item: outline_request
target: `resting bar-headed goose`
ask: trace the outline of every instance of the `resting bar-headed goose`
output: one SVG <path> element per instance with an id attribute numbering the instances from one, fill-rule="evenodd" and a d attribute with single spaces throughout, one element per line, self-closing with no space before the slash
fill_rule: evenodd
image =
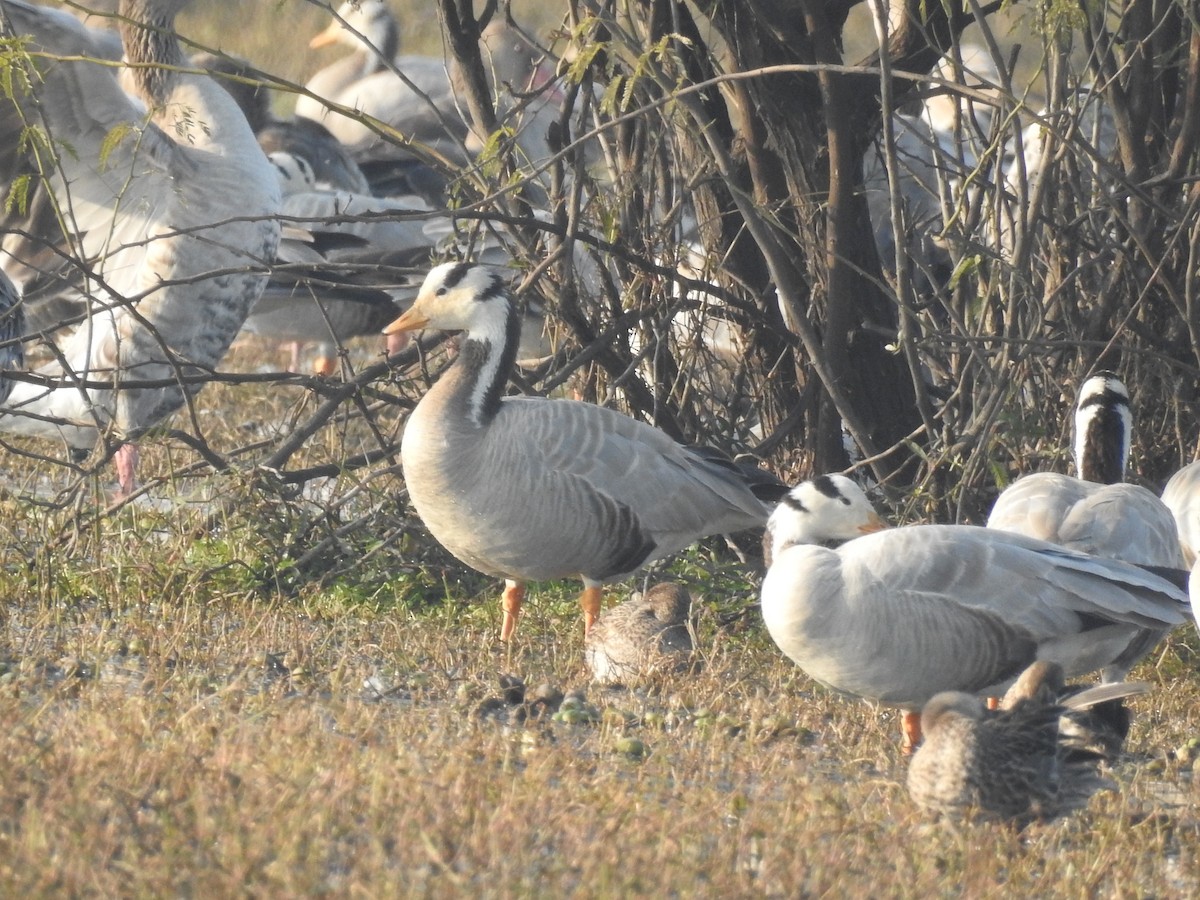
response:
<path id="1" fill-rule="evenodd" d="M 815 545 L 876 527 L 877 516 L 861 489 L 845 478 L 832 476 L 841 498 L 833 500 L 811 483 L 800 484 L 774 511 L 766 529 L 771 561 L 762 588 L 762 611 L 769 633 L 781 650 L 816 680 L 836 690 L 905 709 L 908 746 L 920 731 L 916 712 L 937 692 L 953 690 L 996 697 L 1026 666 L 1039 659 L 1057 662 L 1071 678 L 1105 667 L 1124 672 L 1142 652 L 1139 640 L 1146 629 L 1166 630 L 1186 620 L 1187 592 L 1164 578 L 1128 563 L 1085 555 L 1013 533 L 964 525 L 921 525 L 875 531 L 831 549 Z"/>
<path id="2" fill-rule="evenodd" d="M 986 526 L 1023 534 L 1083 552 L 1139 564 L 1181 568 L 1185 566 L 1173 517 L 1165 504 L 1148 489 L 1123 482 L 1129 449 L 1132 420 L 1129 395 L 1123 383 L 1111 373 L 1101 373 L 1086 380 L 1079 390 L 1075 416 L 1075 461 L 1078 478 L 1058 473 L 1037 473 L 1020 478 L 997 498 Z"/>
<path id="3" fill-rule="evenodd" d="M 585 586 L 581 599 L 587 631 L 598 616 L 602 583 L 629 575 L 645 564 L 683 549 L 704 536 L 763 526 L 769 511 L 757 494 L 778 497 L 779 483 L 762 472 L 750 473 L 709 451 L 680 445 L 658 429 L 612 410 L 577 401 L 503 396 L 518 347 L 520 315 L 498 271 L 477 264 L 447 263 L 431 270 L 411 308 L 384 331 L 391 333 L 429 328 L 465 331 L 458 357 L 412 412 L 403 435 L 401 454 L 408 491 L 416 510 L 435 538 L 461 561 L 483 572 L 506 579 L 502 639 L 511 635 L 527 581 L 581 577 Z"/>
<path id="4" fill-rule="evenodd" d="M 44 172 L 86 277 L 87 318 L 70 332 L 54 334 L 56 361 L 39 372 L 57 380 L 55 386 L 15 383 L 0 415 L 0 430 L 62 439 L 77 453 L 90 449 L 102 431 L 125 443 L 115 459 L 123 492 L 132 489 L 136 456 L 131 440 L 182 406 L 200 387 L 192 378 L 208 373 L 221 359 L 267 280 L 266 269 L 278 246 L 280 194 L 277 179 L 234 100 L 209 78 L 185 73 L 186 63 L 173 29 L 176 14 L 187 0 L 121 0 L 119 26 L 129 66 L 122 74 L 132 86 L 133 96 L 122 91 L 112 67 L 84 61 L 93 48 L 88 29 L 68 15 L 16 0 L 3 1 L 4 27 L 29 38 L 38 71 L 31 93 L 15 98 L 27 122 L 42 127 L 58 153 Z"/>
<path id="5" fill-rule="evenodd" d="M 1146 684 L 1105 684 L 1075 692 L 1065 689 L 1062 668 L 1051 663 L 1039 662 L 1029 667 L 1007 694 L 999 712 L 987 711 L 981 698 L 968 693 L 945 692 L 935 695 L 926 705 L 921 717 L 925 740 L 911 760 L 906 783 L 913 800 L 927 812 L 950 816 L 971 815 L 1021 822 L 1052 818 L 1082 807 L 1090 795 L 1106 784 L 1097 771 L 1104 754 L 1076 751 L 1061 729 L 1066 716 L 1148 690 Z"/>

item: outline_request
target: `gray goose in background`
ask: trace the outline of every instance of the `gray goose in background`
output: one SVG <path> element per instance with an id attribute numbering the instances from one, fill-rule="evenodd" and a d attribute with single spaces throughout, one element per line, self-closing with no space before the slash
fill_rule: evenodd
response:
<path id="1" fill-rule="evenodd" d="M 426 166 L 397 141 L 388 141 L 356 117 L 342 114 L 331 107 L 340 106 L 380 121 L 410 139 L 439 153 L 450 163 L 458 166 L 469 161 L 463 145 L 468 130 L 457 108 L 446 61 L 439 57 L 397 55 L 400 41 L 399 26 L 385 0 L 348 0 L 338 8 L 330 25 L 310 41 L 310 48 L 316 49 L 337 44 L 349 48 L 352 52 L 314 74 L 305 86 L 310 95 L 298 96 L 294 114 L 322 123 L 353 155 L 375 187 L 382 179 L 389 182 L 387 193 L 395 193 L 396 166 L 412 170 L 410 187 L 429 197 L 442 195 L 446 179 Z"/>
<path id="2" fill-rule="evenodd" d="M 279 187 L 275 175 L 233 99 L 209 78 L 186 73 L 186 60 L 173 31 L 175 15 L 187 0 L 121 0 L 119 28 L 130 67 L 121 73 L 135 96 L 124 93 L 110 67 L 80 60 L 36 61 L 42 75 L 33 97 L 17 97 L 24 116 L 70 147 L 44 176 L 60 209 L 69 209 L 73 233 L 67 236 L 85 272 L 89 316 L 77 327 L 54 334 L 56 360 L 39 371 L 59 384 L 14 383 L 0 418 L 0 431 L 63 439 L 76 455 L 90 450 L 101 433 L 122 443 L 115 456 L 121 491 L 132 491 L 136 461 L 136 437 L 178 409 L 200 387 L 178 379 L 206 374 L 221 360 L 267 280 L 266 271 L 279 243 Z M 5 0 L 5 27 L 32 38 L 32 46 L 67 57 L 89 57 L 96 48 L 90 31 L 72 17 L 17 0 Z M 80 387 L 79 379 L 107 383 L 102 387 Z M 144 380 L 166 381 L 165 386 L 137 387 Z"/>
<path id="3" fill-rule="evenodd" d="M 500 275 L 486 266 L 451 262 L 432 269 L 411 308 L 384 331 L 391 333 L 429 328 L 464 331 L 458 356 L 416 407 L 406 424 L 401 451 L 405 480 L 412 503 L 433 536 L 461 561 L 485 573 L 506 579 L 502 640 L 512 636 L 527 581 L 581 577 L 585 586 L 581 599 L 586 630 L 590 630 L 600 611 L 601 584 L 627 576 L 648 563 L 684 549 L 701 537 L 763 526 L 769 513 L 760 496 L 777 497 L 782 485 L 765 472 L 744 469 L 708 450 L 680 445 L 658 429 L 612 410 L 579 401 L 503 396 L 518 347 L 521 317 Z"/>
<path id="4" fill-rule="evenodd" d="M 880 520 L 860 488 L 844 476 L 828 476 L 796 486 L 779 505 L 768 523 L 769 568 L 762 587 L 762 612 L 770 635 L 781 650 L 815 680 L 835 690 L 905 709 L 906 750 L 915 745 L 920 729 L 917 713 L 934 695 L 946 689 L 996 697 L 1026 667 L 1038 659 L 1059 663 L 1071 678 L 1108 666 L 1123 672 L 1141 655 L 1144 631 L 1170 629 L 1187 619 L 1187 593 L 1158 575 L 1128 563 L 1089 556 L 1009 532 L 964 525 L 922 525 L 880 530 Z M 834 550 L 818 544 L 837 540 L 848 541 Z"/>
<path id="5" fill-rule="evenodd" d="M 642 594 L 636 594 L 627 601 L 604 611 L 588 633 L 585 642 L 585 661 L 595 681 L 605 683 L 615 683 L 685 665 L 693 649 L 689 625 L 692 603 L 691 594 L 681 585 L 672 581 L 655 585 Z"/>
<path id="6" fill-rule="evenodd" d="M 1119 703 L 1121 698 L 1148 692 L 1148 685 L 1117 683 L 1070 691 L 1065 687 L 1062 668 L 1052 663 L 1038 662 L 1029 667 L 1007 693 L 998 712 L 988 711 L 980 697 L 955 691 L 938 693 L 926 704 L 921 718 L 926 740 L 913 756 L 907 775 L 907 788 L 915 803 L 926 812 L 953 817 L 978 816 L 1022 823 L 1059 816 L 1083 807 L 1094 792 L 1110 785 L 1099 774 L 1099 764 L 1107 760 L 1104 754 L 1077 750 L 1064 732 L 1063 723 L 1099 705 Z"/>
<path id="7" fill-rule="evenodd" d="M 248 62 L 228 55 L 204 52 L 193 55 L 190 64 L 216 77 L 217 82 L 234 98 L 266 154 L 285 153 L 303 160 L 310 168 L 315 182 L 322 187 L 369 194 L 370 188 L 366 178 L 346 147 L 324 126 L 314 120 L 302 117 L 278 119 L 271 110 L 271 93 L 262 73 Z"/>
<path id="8" fill-rule="evenodd" d="M 0 269 L 0 404 L 5 401 L 13 383 L 5 377 L 6 373 L 19 369 L 24 366 L 23 339 L 25 328 L 23 307 L 19 293 L 9 278 Z"/>
<path id="9" fill-rule="evenodd" d="M 332 375 L 341 345 L 350 338 L 366 335 L 378 337 L 383 327 L 393 320 L 416 293 L 416 273 L 426 270 L 436 238 L 429 233 L 431 207 L 418 196 L 382 198 L 373 195 L 320 187 L 305 159 L 276 151 L 269 158 L 280 174 L 283 214 L 287 222 L 310 231 L 319 243 L 343 242 L 346 246 L 328 246 L 308 259 L 302 258 L 274 268 L 269 284 L 246 320 L 245 330 L 273 340 L 293 342 L 292 369 L 297 370 L 299 344 L 316 342 L 315 373 Z M 403 335 L 387 339 L 388 353 L 401 349 Z"/>
<path id="10" fill-rule="evenodd" d="M 1074 456 L 1078 477 L 1046 472 L 1022 476 L 996 499 L 986 527 L 1015 532 L 1083 552 L 1142 565 L 1185 568 L 1172 512 L 1152 492 L 1140 486 L 1124 483 L 1132 427 L 1129 395 L 1124 385 L 1112 373 L 1101 373 L 1086 380 L 1080 388 L 1076 403 Z"/>

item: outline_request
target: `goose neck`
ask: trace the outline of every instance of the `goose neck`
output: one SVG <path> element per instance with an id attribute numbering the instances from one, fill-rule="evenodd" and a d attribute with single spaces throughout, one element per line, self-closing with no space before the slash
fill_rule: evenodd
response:
<path id="1" fill-rule="evenodd" d="M 505 316 L 470 330 L 464 335 L 459 355 L 454 364 L 454 377 L 449 380 L 451 389 L 465 401 L 467 418 L 477 427 L 485 427 L 497 414 L 506 389 L 509 374 L 515 362 L 520 336 L 520 318 L 515 303 L 508 297 Z"/>
<path id="2" fill-rule="evenodd" d="M 173 30 L 178 3 L 159 0 L 121 0 L 119 27 L 126 58 L 137 93 L 152 107 L 163 105 L 167 100 L 177 77 L 178 71 L 186 62 L 177 38 Z"/>

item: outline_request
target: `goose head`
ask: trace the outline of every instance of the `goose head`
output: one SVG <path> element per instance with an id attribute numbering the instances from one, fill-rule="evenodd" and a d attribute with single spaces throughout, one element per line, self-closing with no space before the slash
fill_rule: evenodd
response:
<path id="1" fill-rule="evenodd" d="M 848 477 L 836 474 L 819 476 L 796 486 L 785 495 L 768 520 L 764 537 L 764 548 L 767 564 L 785 548 L 799 544 L 839 543 L 886 528 L 887 524 L 877 513 L 861 488 Z"/>
<path id="2" fill-rule="evenodd" d="M 309 47 L 313 49 L 339 44 L 358 51 L 372 47 L 382 57 L 390 61 L 398 52 L 399 36 L 397 22 L 384 0 L 348 0 L 339 7 L 329 26 L 310 40 Z"/>
<path id="3" fill-rule="evenodd" d="M 436 267 L 427 275 L 412 306 L 402 315 L 383 330 L 386 335 L 429 328 L 448 331 L 463 330 L 474 336 L 497 335 L 498 339 L 506 333 L 512 303 L 505 284 L 498 272 L 487 266 L 467 263 L 445 263 Z"/>
<path id="4" fill-rule="evenodd" d="M 1132 417 L 1129 393 L 1121 381 L 1111 372 L 1102 372 L 1087 379 L 1081 387 L 1077 398 L 1075 418 L 1075 461 L 1079 479 L 1100 483 L 1117 483 L 1123 481 L 1128 457 L 1132 427 Z"/>

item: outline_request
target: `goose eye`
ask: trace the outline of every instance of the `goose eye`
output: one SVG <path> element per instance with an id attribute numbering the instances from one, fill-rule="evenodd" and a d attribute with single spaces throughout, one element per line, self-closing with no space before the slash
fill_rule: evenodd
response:
<path id="1" fill-rule="evenodd" d="M 443 296 L 447 294 L 448 290 L 444 287 L 440 287 L 436 293 L 439 296 Z"/>

